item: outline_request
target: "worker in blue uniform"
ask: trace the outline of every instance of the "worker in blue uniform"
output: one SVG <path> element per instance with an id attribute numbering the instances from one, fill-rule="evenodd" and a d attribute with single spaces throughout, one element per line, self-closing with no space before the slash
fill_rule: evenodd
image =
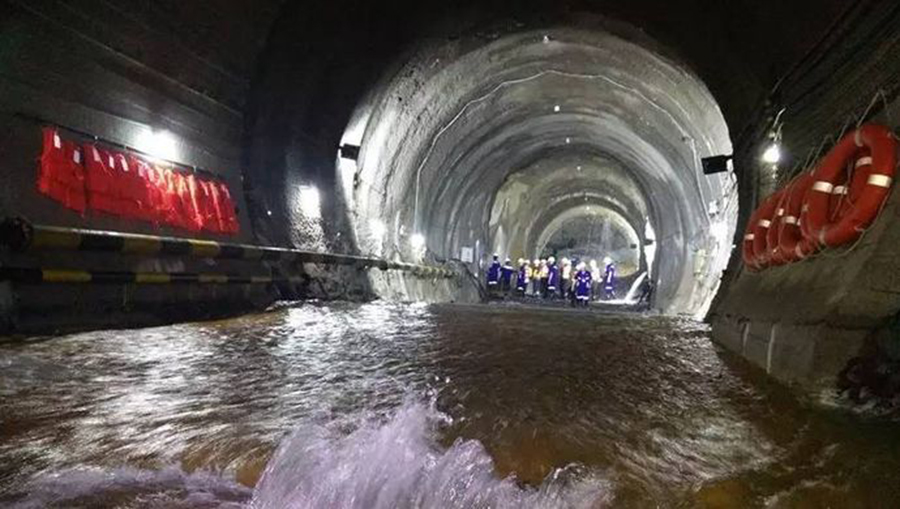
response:
<path id="1" fill-rule="evenodd" d="M 615 291 L 616 269 L 615 265 L 611 258 L 608 257 L 604 259 L 605 265 L 605 269 L 603 278 L 604 296 L 604 300 L 610 300 L 615 298 Z"/>
<path id="2" fill-rule="evenodd" d="M 493 260 L 487 271 L 487 283 L 488 289 L 492 294 L 496 292 L 498 288 L 500 277 L 501 266 L 498 255 L 494 254 L 493 256 Z"/>
<path id="3" fill-rule="evenodd" d="M 556 262 L 555 257 L 551 256 L 547 259 L 548 271 L 548 276 L 546 286 L 546 297 L 555 298 L 558 296 L 560 273 L 559 267 Z"/>
<path id="4" fill-rule="evenodd" d="M 512 284 L 512 278 L 515 271 L 510 259 L 506 258 L 500 272 L 501 274 L 500 278 L 501 282 L 501 290 L 504 294 L 508 294 L 510 292 Z"/>
<path id="5" fill-rule="evenodd" d="M 589 306 L 591 297 L 592 281 L 592 275 L 590 270 L 588 270 L 585 263 L 582 262 L 577 265 L 577 271 L 575 274 L 575 295 L 576 305 L 585 307 Z"/>

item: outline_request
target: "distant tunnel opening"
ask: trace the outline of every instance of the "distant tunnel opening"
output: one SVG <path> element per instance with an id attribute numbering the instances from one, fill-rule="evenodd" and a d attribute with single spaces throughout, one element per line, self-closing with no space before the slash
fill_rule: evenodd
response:
<path id="1" fill-rule="evenodd" d="M 503 256 L 534 259 L 548 250 L 597 258 L 610 256 L 631 273 L 648 271 L 657 284 L 657 306 L 668 312 L 702 314 L 707 309 L 730 255 L 737 214 L 737 199 L 732 175 L 702 175 L 700 157 L 731 153 L 730 135 L 717 103 L 702 82 L 678 62 L 601 29 L 556 28 L 521 31 L 475 42 L 466 40 L 424 42 L 398 60 L 358 105 L 340 143 L 360 147 L 354 159 L 338 157 L 336 182 L 359 250 L 402 259 L 459 259 L 466 247 L 474 252 L 473 270 L 478 271 L 494 251 Z"/>

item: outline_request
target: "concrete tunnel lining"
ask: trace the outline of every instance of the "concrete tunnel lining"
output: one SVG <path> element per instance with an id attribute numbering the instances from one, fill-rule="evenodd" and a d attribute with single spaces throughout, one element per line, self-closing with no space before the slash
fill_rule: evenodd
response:
<path id="1" fill-rule="evenodd" d="M 458 258 L 461 247 L 483 246 L 479 256 L 489 255 L 491 214 L 495 197 L 508 178 L 552 149 L 569 160 L 583 160 L 586 165 L 599 154 L 619 163 L 641 194 L 637 199 L 622 186 L 599 189 L 614 202 L 630 201 L 629 217 L 640 207 L 659 238 L 659 306 L 670 312 L 703 312 L 730 252 L 736 211 L 710 216 L 710 202 L 722 203 L 729 184 L 724 177 L 700 175 L 699 157 L 731 152 L 728 130 L 716 103 L 703 84 L 683 67 L 640 46 L 599 30 L 551 29 L 510 34 L 465 50 L 462 42 L 425 42 L 366 95 L 344 140 L 360 144 L 360 157 L 352 167 L 343 167 L 340 178 L 356 240 L 363 251 L 380 251 L 390 256 L 416 260 L 424 254 L 411 248 L 411 238 L 418 233 L 426 238 L 427 255 L 441 259 Z M 372 223 L 384 225 L 383 236 L 371 235 Z M 562 186 L 559 193 L 564 196 L 576 190 Z"/>

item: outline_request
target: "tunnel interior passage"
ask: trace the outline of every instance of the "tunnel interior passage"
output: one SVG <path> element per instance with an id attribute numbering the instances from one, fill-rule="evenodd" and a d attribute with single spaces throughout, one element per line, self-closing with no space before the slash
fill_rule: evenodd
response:
<path id="1" fill-rule="evenodd" d="M 454 259 L 470 248 L 475 255 L 475 269 L 495 251 L 502 256 L 534 258 L 551 251 L 611 258 L 631 271 L 648 270 L 658 285 L 657 304 L 668 312 L 704 313 L 730 255 L 737 209 L 730 175 L 702 175 L 700 157 L 731 153 L 729 133 L 719 107 L 705 85 L 684 66 L 656 50 L 653 42 L 580 27 L 514 32 L 492 38 L 425 41 L 400 59 L 357 107 L 341 143 L 361 147 L 356 161 L 340 160 L 338 179 L 360 249 L 394 257 Z"/>
<path id="2" fill-rule="evenodd" d="M 649 215 L 644 193 L 621 165 L 603 155 L 589 156 L 590 147 L 583 147 L 584 152 L 571 152 L 572 147 L 552 149 L 537 162 L 510 175 L 497 193 L 490 218 L 490 244 L 494 250 L 504 253 L 514 259 L 555 256 L 599 261 L 608 256 L 616 261 L 619 276 L 628 276 L 648 266 L 642 260 L 642 247 L 645 243 L 642 226 Z"/>

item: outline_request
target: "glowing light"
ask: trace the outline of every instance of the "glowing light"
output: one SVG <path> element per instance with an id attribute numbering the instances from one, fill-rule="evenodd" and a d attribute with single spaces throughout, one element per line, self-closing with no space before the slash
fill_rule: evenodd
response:
<path id="1" fill-rule="evenodd" d="M 417 250 L 421 250 L 425 247 L 426 241 L 425 236 L 419 233 L 414 233 L 410 238 L 410 242 L 413 249 Z"/>
<path id="2" fill-rule="evenodd" d="M 548 35 L 544 35 L 543 38 L 543 43 L 546 44 L 550 42 L 550 37 Z"/>
<path id="3" fill-rule="evenodd" d="M 385 224 L 381 220 L 377 219 L 372 219 L 369 224 L 370 231 L 373 237 L 380 239 L 384 237 L 387 232 L 387 228 Z"/>
<path id="4" fill-rule="evenodd" d="M 568 144 L 572 141 L 571 140 L 568 136 L 565 140 L 566 144 Z"/>
<path id="5" fill-rule="evenodd" d="M 554 112 L 558 112 L 560 111 L 560 107 L 559 105 L 555 105 L 554 108 Z"/>
<path id="6" fill-rule="evenodd" d="M 781 148 L 778 143 L 773 143 L 767 147 L 762 156 L 762 160 L 766 163 L 771 164 L 777 164 L 781 159 Z"/>
<path id="7" fill-rule="evenodd" d="M 312 219 L 319 219 L 321 216 L 321 212 L 320 195 L 318 189 L 314 186 L 304 185 L 301 186 L 299 191 L 300 209 L 303 215 Z"/>
<path id="8" fill-rule="evenodd" d="M 177 141 L 173 135 L 167 131 L 155 131 L 148 129 L 140 133 L 135 142 L 135 148 L 155 158 L 173 161 L 177 160 L 179 155 Z"/>
<path id="9" fill-rule="evenodd" d="M 271 210 L 267 210 L 267 214 L 268 216 L 272 216 L 272 212 Z"/>

